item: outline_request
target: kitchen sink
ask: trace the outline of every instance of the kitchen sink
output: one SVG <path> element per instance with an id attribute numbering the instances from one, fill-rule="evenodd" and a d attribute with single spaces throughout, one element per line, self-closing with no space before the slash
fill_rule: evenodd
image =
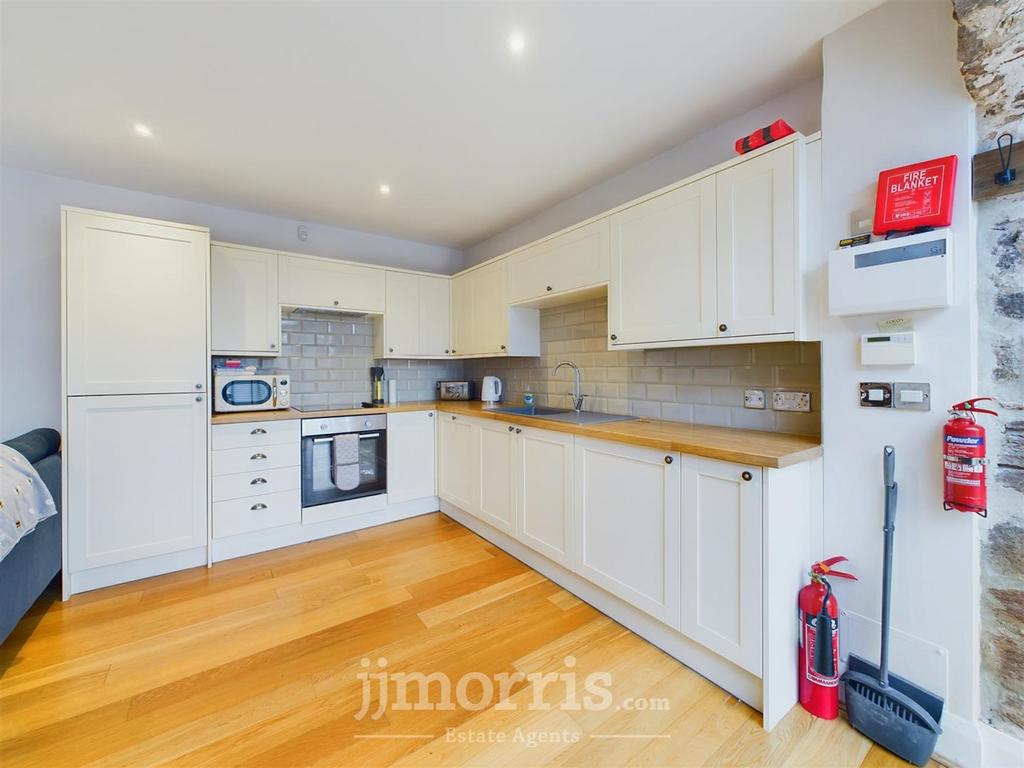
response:
<path id="1" fill-rule="evenodd" d="M 541 406 L 499 406 L 487 410 L 491 412 L 532 417 L 543 419 L 578 424 L 591 424 L 632 420 L 636 417 L 585 411 L 577 412 L 573 410 Z"/>

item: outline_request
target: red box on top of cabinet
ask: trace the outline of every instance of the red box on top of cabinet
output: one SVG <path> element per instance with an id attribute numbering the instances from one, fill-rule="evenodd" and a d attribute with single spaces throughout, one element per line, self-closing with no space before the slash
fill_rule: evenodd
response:
<path id="1" fill-rule="evenodd" d="M 908 231 L 926 227 L 945 227 L 951 224 L 957 162 L 957 155 L 948 156 L 883 171 L 879 174 L 873 231 L 875 235 L 884 235 L 891 232 Z"/>

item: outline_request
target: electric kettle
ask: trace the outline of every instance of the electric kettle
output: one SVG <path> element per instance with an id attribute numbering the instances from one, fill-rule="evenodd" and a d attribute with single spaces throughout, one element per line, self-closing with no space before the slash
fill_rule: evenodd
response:
<path id="1" fill-rule="evenodd" d="M 485 403 L 496 403 L 500 400 L 503 390 L 501 381 L 498 377 L 492 376 L 484 376 L 481 389 L 481 401 Z"/>

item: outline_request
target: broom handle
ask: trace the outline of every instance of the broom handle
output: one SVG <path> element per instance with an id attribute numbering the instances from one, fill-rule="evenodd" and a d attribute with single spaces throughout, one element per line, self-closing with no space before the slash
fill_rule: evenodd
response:
<path id="1" fill-rule="evenodd" d="M 879 675 L 879 682 L 882 688 L 888 687 L 889 642 L 890 626 L 893 545 L 898 487 L 894 479 L 894 466 L 895 462 L 894 447 L 885 445 L 883 459 L 885 488 L 884 533 L 882 614 L 881 621 L 881 641 Z"/>

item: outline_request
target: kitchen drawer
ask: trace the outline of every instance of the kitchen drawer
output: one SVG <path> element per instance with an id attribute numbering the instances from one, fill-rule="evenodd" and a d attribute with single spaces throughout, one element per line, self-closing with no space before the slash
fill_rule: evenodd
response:
<path id="1" fill-rule="evenodd" d="M 218 476 L 213 479 L 213 502 L 272 494 L 282 491 L 299 489 L 301 485 L 300 467 L 290 467 Z"/>
<path id="2" fill-rule="evenodd" d="M 300 443 L 298 437 L 290 444 L 256 446 L 213 451 L 213 473 L 215 477 L 240 473 L 247 473 L 285 467 L 295 467 L 300 465 Z"/>
<path id="3" fill-rule="evenodd" d="M 297 444 L 300 439 L 300 419 L 286 420 L 213 425 L 213 449 L 217 450 L 291 443 Z"/>
<path id="4" fill-rule="evenodd" d="M 213 538 L 221 538 L 259 530 L 301 522 L 301 496 L 299 490 L 295 489 L 256 497 L 220 501 L 213 504 Z"/>

